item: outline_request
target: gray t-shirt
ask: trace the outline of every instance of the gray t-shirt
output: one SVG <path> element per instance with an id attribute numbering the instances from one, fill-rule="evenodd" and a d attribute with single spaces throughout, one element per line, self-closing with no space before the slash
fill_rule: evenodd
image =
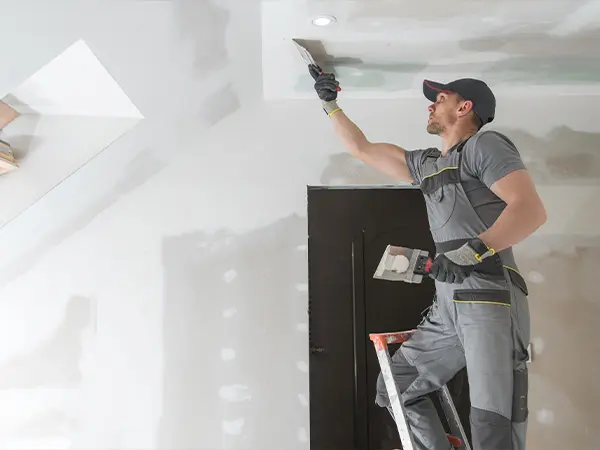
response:
<path id="1" fill-rule="evenodd" d="M 462 151 L 461 179 L 468 198 L 479 216 L 489 228 L 492 225 L 503 210 L 506 204 L 489 189 L 496 181 L 516 170 L 526 168 L 515 146 L 506 136 L 491 130 L 486 130 L 475 135 L 468 140 Z M 413 184 L 419 185 L 423 177 L 423 167 L 427 158 L 444 158 L 438 150 L 434 148 L 422 150 L 406 151 L 406 157 L 407 165 L 415 181 Z"/>

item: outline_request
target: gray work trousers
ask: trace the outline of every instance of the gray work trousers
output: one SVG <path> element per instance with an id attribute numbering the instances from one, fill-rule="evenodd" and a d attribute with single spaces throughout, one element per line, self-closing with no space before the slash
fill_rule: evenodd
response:
<path id="1" fill-rule="evenodd" d="M 392 355 L 392 373 L 406 409 L 409 423 L 418 450 L 447 450 L 451 448 L 433 403 L 426 395 L 438 390 L 466 365 L 468 374 L 471 406 L 470 418 L 473 449 L 478 450 L 524 450 L 527 421 L 527 348 L 530 337 L 530 322 L 527 296 L 509 281 L 472 280 L 468 278 L 460 285 L 436 282 L 436 299 L 414 335 Z M 376 403 L 391 410 L 383 378 L 380 373 L 377 383 Z"/>

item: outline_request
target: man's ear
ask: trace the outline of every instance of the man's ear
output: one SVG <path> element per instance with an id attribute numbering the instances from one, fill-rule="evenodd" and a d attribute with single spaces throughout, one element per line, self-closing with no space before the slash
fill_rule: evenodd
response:
<path id="1" fill-rule="evenodd" d="M 472 101 L 467 100 L 463 102 L 462 103 L 458 110 L 458 114 L 459 116 L 463 116 L 467 115 L 471 110 L 472 112 L 473 105 Z"/>

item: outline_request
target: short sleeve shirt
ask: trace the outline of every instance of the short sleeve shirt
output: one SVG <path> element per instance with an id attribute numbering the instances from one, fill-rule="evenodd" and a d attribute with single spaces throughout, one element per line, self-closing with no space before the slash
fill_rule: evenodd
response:
<path id="1" fill-rule="evenodd" d="M 477 213 L 488 227 L 492 225 L 503 210 L 506 204 L 489 189 L 497 181 L 514 171 L 526 168 L 515 145 L 505 136 L 495 131 L 487 130 L 474 135 L 467 141 L 462 151 L 461 178 L 467 196 Z M 423 178 L 423 167 L 427 158 L 443 158 L 440 151 L 434 148 L 421 150 L 407 151 L 406 156 L 407 165 L 416 185 L 420 184 Z"/>

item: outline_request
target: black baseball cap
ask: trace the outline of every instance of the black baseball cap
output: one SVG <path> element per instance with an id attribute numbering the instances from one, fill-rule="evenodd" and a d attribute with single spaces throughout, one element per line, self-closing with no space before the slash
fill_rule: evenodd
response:
<path id="1" fill-rule="evenodd" d="M 423 91 L 426 98 L 432 102 L 436 101 L 439 92 L 455 93 L 459 95 L 463 98 L 472 102 L 474 111 L 481 120 L 483 125 L 493 121 L 495 114 L 496 101 L 493 93 L 486 83 L 480 80 L 471 78 L 463 78 L 445 84 L 428 80 L 423 80 Z"/>

